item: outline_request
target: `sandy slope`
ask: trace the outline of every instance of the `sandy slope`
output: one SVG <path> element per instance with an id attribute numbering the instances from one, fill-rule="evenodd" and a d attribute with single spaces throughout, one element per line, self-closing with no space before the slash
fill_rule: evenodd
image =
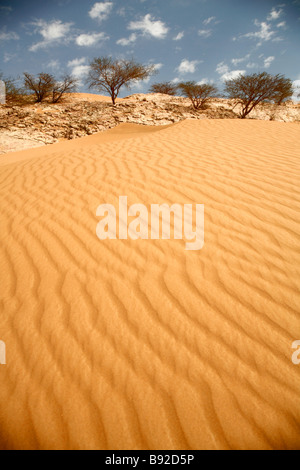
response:
<path id="1" fill-rule="evenodd" d="M 74 102 L 74 100 L 95 102 L 99 101 L 100 102 L 107 102 L 111 103 L 111 98 L 108 96 L 100 95 L 92 93 L 69 93 L 65 95 L 67 100 L 69 98 L 71 102 Z M 123 98 L 118 98 L 117 97 L 116 102 L 121 102 Z"/>
<path id="2" fill-rule="evenodd" d="M 2 449 L 196 449 L 300 448 L 300 367 L 292 364 L 292 341 L 300 339 L 299 294 L 299 220 L 300 200 L 299 177 L 299 125 L 291 123 L 227 120 L 187 121 L 160 130 L 126 125 L 106 133 L 38 149 L 11 154 L 0 158 L 0 264 L 1 268 L 0 337 L 7 346 L 7 366 L 0 365 L 0 440 Z M 201 252 L 186 252 L 183 241 L 99 241 L 95 234 L 97 222 L 96 209 L 100 203 L 117 204 L 119 195 L 128 195 L 128 203 L 205 203 L 205 246 Z"/>

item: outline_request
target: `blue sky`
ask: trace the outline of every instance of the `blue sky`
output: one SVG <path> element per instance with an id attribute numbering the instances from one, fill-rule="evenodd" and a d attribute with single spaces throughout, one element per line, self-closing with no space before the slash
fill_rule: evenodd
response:
<path id="1" fill-rule="evenodd" d="M 155 64 L 158 72 L 157 76 L 132 88 L 131 92 L 147 92 L 151 83 L 159 81 L 182 81 L 189 80 L 213 82 L 221 89 L 225 80 L 241 73 L 252 73 L 264 70 L 272 74 L 281 73 L 300 86 L 300 0 L 287 0 L 281 3 L 271 0 L 113 0 L 105 2 L 96 2 L 92 0 L 26 0 L 0 0 L 0 70 L 7 76 L 19 76 L 25 71 L 32 73 L 49 72 L 58 77 L 66 72 L 71 73 L 81 81 L 81 91 L 88 91 L 84 83 L 90 61 L 97 56 L 108 55 L 117 58 L 133 58 L 145 64 Z M 121 96 L 128 94 L 126 88 Z"/>

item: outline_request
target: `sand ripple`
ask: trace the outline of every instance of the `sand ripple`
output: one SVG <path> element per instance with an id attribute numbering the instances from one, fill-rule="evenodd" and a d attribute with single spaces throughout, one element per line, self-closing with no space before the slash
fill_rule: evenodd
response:
<path id="1" fill-rule="evenodd" d="M 0 336 L 7 348 L 7 366 L 0 366 L 0 448 L 8 449 L 300 449 L 300 367 L 292 364 L 292 342 L 300 337 L 299 305 L 300 253 L 299 124 L 231 120 L 190 121 L 172 126 L 152 129 L 131 125 L 123 125 L 109 132 L 77 140 L 0 157 L 0 265 L 1 269 Z M 96 208 L 102 203 L 118 204 L 119 195 L 128 195 L 128 203 L 205 203 L 205 246 L 201 252 L 186 252 L 183 241 L 99 241 L 96 236 Z"/>

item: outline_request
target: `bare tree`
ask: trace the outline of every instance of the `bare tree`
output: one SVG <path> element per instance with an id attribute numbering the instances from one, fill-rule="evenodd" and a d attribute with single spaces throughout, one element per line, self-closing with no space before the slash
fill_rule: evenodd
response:
<path id="1" fill-rule="evenodd" d="M 213 85 L 209 84 L 198 84 L 192 80 L 187 82 L 183 82 L 178 85 L 182 95 L 190 99 L 193 105 L 194 109 L 198 110 L 205 108 L 209 101 L 217 95 L 218 91 L 217 87 Z"/>
<path id="2" fill-rule="evenodd" d="M 109 57 L 101 57 L 99 58 L 95 58 L 90 64 L 90 69 L 87 81 L 89 88 L 95 88 L 101 91 L 107 92 L 111 97 L 113 105 L 114 105 L 121 88 L 124 86 L 128 88 L 135 82 L 143 80 L 154 74 L 156 70 L 154 65 L 147 66 L 137 63 L 133 60 L 115 60 Z"/>
<path id="3" fill-rule="evenodd" d="M 228 98 L 235 100 L 235 105 L 239 104 L 242 106 L 241 117 L 243 119 L 259 104 L 263 102 L 272 102 L 276 104 L 281 104 L 283 101 L 292 96 L 293 92 L 292 81 L 279 74 L 273 76 L 265 72 L 256 74 L 248 75 L 239 75 L 237 78 L 229 80 L 225 82 L 225 93 Z"/>
<path id="4" fill-rule="evenodd" d="M 159 93 L 175 96 L 178 90 L 178 86 L 174 84 L 171 82 L 163 82 L 161 83 L 157 83 L 152 85 L 149 91 L 151 93 Z"/>
<path id="5" fill-rule="evenodd" d="M 69 93 L 74 92 L 77 90 L 78 84 L 78 79 L 75 78 L 69 75 L 66 75 L 62 77 L 61 81 L 56 82 L 53 87 L 52 94 L 52 103 L 58 103 L 62 98 L 65 93 Z"/>
<path id="6" fill-rule="evenodd" d="M 25 89 L 34 94 L 36 99 L 36 103 L 40 103 L 52 93 L 55 86 L 55 78 L 51 75 L 46 73 L 42 73 L 38 74 L 37 78 L 32 75 L 28 73 L 24 73 L 24 85 Z"/>

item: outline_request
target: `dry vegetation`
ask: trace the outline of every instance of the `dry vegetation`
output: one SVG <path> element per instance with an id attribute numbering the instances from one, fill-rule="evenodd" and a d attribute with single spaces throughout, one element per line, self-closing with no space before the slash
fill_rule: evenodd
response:
<path id="1" fill-rule="evenodd" d="M 62 139 L 73 139 L 97 133 L 114 127 L 121 123 L 133 123 L 145 125 L 163 125 L 170 124 L 187 119 L 238 119 L 240 111 L 233 101 L 222 99 L 215 99 L 211 101 L 208 108 L 201 110 L 194 110 L 188 98 L 177 97 L 161 94 L 137 94 L 118 100 L 114 107 L 106 98 L 99 100 L 97 95 L 76 94 L 72 95 L 67 94 L 61 103 L 51 104 L 51 97 L 42 103 L 37 104 L 24 99 L 22 105 L 12 105 L 0 106 L 0 153 L 47 144 L 55 143 Z M 288 101 L 280 106 L 263 103 L 252 112 L 249 118 L 266 120 L 289 121 L 300 121 L 300 106 Z"/>

